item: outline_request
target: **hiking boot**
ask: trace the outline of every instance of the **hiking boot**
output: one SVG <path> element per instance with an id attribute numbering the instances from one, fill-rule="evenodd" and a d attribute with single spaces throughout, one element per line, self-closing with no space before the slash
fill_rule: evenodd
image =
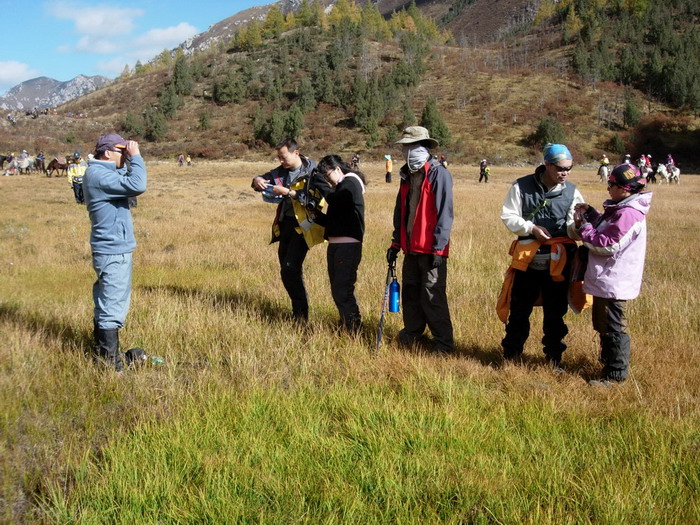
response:
<path id="1" fill-rule="evenodd" d="M 556 373 L 564 373 L 565 371 L 562 365 L 561 360 L 562 359 L 551 358 L 547 358 L 547 363 L 551 370 Z"/>
<path id="2" fill-rule="evenodd" d="M 124 365 L 121 354 L 119 351 L 119 329 L 103 329 L 95 327 L 95 356 L 96 360 L 103 363 L 110 368 L 113 367 L 118 373 L 123 371 Z"/>

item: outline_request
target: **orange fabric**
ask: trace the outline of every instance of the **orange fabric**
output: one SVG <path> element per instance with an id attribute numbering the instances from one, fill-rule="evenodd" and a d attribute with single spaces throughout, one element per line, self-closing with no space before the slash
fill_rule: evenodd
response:
<path id="1" fill-rule="evenodd" d="M 550 246 L 550 275 L 555 282 L 564 280 L 563 272 L 567 261 L 567 256 L 564 244 L 576 244 L 573 240 L 567 237 L 557 237 L 548 240 L 543 243 L 535 239 L 514 240 L 508 252 L 512 257 L 511 263 L 505 273 L 501 291 L 497 300 L 496 310 L 499 318 L 503 323 L 507 322 L 510 309 L 511 294 L 516 270 L 526 271 L 542 243 Z M 572 296 L 577 304 L 584 304 L 581 309 L 585 308 L 586 298 L 582 302 L 580 296 L 582 292 L 582 281 L 572 293 L 572 286 L 569 290 L 569 302 L 572 303 Z M 538 300 L 534 305 L 540 305 L 542 301 Z M 581 311 L 573 309 L 577 314 Z"/>

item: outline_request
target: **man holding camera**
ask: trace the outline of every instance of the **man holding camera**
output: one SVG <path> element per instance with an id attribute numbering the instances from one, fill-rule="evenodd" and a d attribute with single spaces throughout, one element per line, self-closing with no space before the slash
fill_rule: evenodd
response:
<path id="1" fill-rule="evenodd" d="M 322 175 L 316 171 L 316 162 L 300 154 L 296 141 L 289 137 L 275 146 L 280 165 L 267 173 L 253 178 L 251 186 L 255 191 L 262 192 L 265 201 L 278 203 L 276 214 L 273 222 L 271 243 L 279 242 L 278 257 L 281 269 L 281 278 L 292 303 L 292 315 L 296 321 L 308 321 L 309 311 L 308 299 L 303 278 L 303 264 L 308 250 L 315 245 L 323 242 L 323 228 L 315 222 L 315 218 L 325 204 L 324 197 L 332 190 Z"/>
<path id="2" fill-rule="evenodd" d="M 97 277 L 93 287 L 94 311 L 94 331 L 97 356 L 117 371 L 122 371 L 124 365 L 119 348 L 119 331 L 123 326 L 129 309 L 132 273 L 132 254 L 136 247 L 129 200 L 146 191 L 147 181 L 146 168 L 137 142 L 124 139 L 116 133 L 108 133 L 99 137 L 95 147 L 94 158 L 89 161 L 83 180 L 84 197 L 91 223 L 91 244 L 93 264 Z M 128 156 L 129 168 L 125 167 Z"/>

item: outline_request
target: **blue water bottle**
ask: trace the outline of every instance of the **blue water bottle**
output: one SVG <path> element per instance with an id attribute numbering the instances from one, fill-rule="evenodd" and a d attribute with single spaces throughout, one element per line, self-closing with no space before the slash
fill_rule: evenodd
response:
<path id="1" fill-rule="evenodd" d="M 400 311 L 400 286 L 395 276 L 394 276 L 389 289 L 389 312 L 396 313 Z"/>

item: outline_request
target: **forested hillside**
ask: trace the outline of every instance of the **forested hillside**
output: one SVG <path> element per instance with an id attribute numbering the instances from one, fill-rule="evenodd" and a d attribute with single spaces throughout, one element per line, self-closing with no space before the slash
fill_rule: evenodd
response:
<path id="1" fill-rule="evenodd" d="M 447 14 L 432 20 L 425 12 L 446 12 L 445 6 L 411 4 L 384 17 L 376 4 L 339 0 L 328 13 L 320 3 L 302 1 L 295 12 L 284 13 L 274 5 L 263 18 L 241 28 L 230 41 L 191 56 L 165 51 L 150 63 L 126 70 L 116 83 L 61 108 L 64 113 L 89 113 L 94 119 L 141 140 L 151 155 L 170 156 L 186 151 L 201 158 L 226 158 L 264 152 L 284 135 L 294 135 L 316 150 L 380 152 L 390 147 L 403 126 L 418 123 L 428 127 L 447 151 L 468 161 L 487 156 L 501 162 L 537 159 L 542 142 L 554 140 L 569 142 L 580 158 L 593 159 L 604 153 L 676 153 L 683 163 L 700 163 L 695 145 L 699 137 L 700 69 L 699 4 L 690 0 L 544 0 L 519 5 L 524 10 L 538 9 L 532 21 L 493 27 L 494 41 L 485 43 L 457 42 L 447 28 L 478 12 L 493 11 L 489 24 L 498 18 L 501 1 L 477 0 L 452 4 Z M 57 140 L 76 145 L 91 143 L 95 128 L 61 121 L 54 129 L 43 124 L 31 137 L 38 149 L 54 148 Z"/>
<path id="2" fill-rule="evenodd" d="M 563 41 L 573 45 L 572 68 L 588 82 L 611 81 L 634 87 L 647 94 L 658 98 L 674 106 L 696 112 L 700 109 L 700 33 L 697 29 L 700 18 L 700 3 L 695 0 L 673 0 L 669 1 L 651 0 L 566 0 L 562 1 L 544 0 L 540 13 L 540 20 L 552 15 L 554 21 L 563 23 Z"/>

